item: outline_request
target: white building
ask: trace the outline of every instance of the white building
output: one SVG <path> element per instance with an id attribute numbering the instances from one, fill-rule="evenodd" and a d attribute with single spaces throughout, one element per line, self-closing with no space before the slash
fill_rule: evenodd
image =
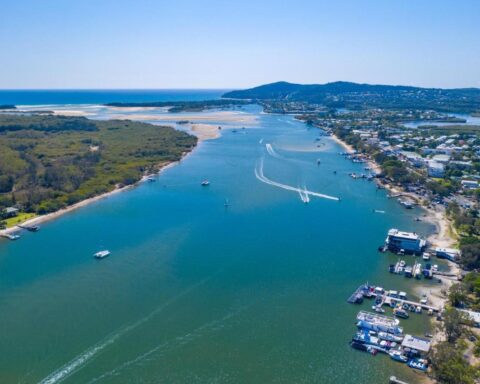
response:
<path id="1" fill-rule="evenodd" d="M 398 229 L 390 229 L 387 236 L 385 243 L 388 249 L 395 252 L 398 251 L 403 250 L 408 253 L 421 253 L 426 246 L 426 240 L 422 239 L 417 233 L 399 231 Z"/>
<path id="2" fill-rule="evenodd" d="M 464 189 L 475 189 L 479 188 L 479 184 L 478 181 L 472 180 L 463 180 L 462 179 L 461 184 Z"/>
<path id="3" fill-rule="evenodd" d="M 445 168 L 444 165 L 435 161 L 429 161 L 428 164 L 427 168 L 428 176 L 440 178 L 444 176 L 445 172 Z"/>

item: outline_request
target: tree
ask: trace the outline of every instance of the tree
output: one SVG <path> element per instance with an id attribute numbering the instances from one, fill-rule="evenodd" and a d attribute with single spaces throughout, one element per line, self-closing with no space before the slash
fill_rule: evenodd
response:
<path id="1" fill-rule="evenodd" d="M 449 292 L 449 300 L 452 306 L 456 307 L 460 307 L 463 306 L 467 299 L 467 295 L 464 288 L 461 284 L 453 284 L 450 289 Z"/>
<path id="2" fill-rule="evenodd" d="M 469 321 L 466 317 L 464 313 L 459 311 L 452 307 L 450 307 L 445 310 L 443 317 L 442 329 L 445 333 L 448 343 L 455 343 L 465 331 L 465 326 Z"/>
<path id="3" fill-rule="evenodd" d="M 462 350 L 455 345 L 448 342 L 439 342 L 436 346 L 430 356 L 430 358 L 436 379 L 441 383 L 448 384 L 474 384 L 476 373 L 475 368 L 469 365 L 462 355 Z"/>
<path id="4" fill-rule="evenodd" d="M 463 267 L 468 270 L 476 269 L 480 267 L 480 243 L 476 242 L 478 243 L 462 244 L 460 248 L 461 250 L 461 257 L 460 262 Z"/>

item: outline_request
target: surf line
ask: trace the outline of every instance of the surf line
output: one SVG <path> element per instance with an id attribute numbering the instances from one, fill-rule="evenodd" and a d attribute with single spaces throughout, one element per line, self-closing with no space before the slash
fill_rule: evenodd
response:
<path id="1" fill-rule="evenodd" d="M 263 172 L 263 157 L 254 170 L 256 178 L 262 182 L 282 189 L 292 191 L 300 194 L 306 196 L 313 196 L 321 198 L 329 199 L 330 200 L 339 201 L 340 199 L 336 197 L 316 192 L 298 188 L 288 185 L 277 182 L 270 179 L 265 176 Z M 302 200 L 303 202 L 303 197 Z"/>

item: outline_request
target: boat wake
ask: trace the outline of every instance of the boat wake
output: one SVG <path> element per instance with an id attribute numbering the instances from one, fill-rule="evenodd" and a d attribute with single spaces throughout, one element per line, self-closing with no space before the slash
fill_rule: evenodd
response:
<path id="1" fill-rule="evenodd" d="M 265 147 L 266 147 L 267 152 L 273 157 L 277 158 L 281 158 L 281 156 L 275 151 L 270 143 L 266 143 Z"/>
<path id="2" fill-rule="evenodd" d="M 151 313 L 135 322 L 119 330 L 80 354 L 61 367 L 56 370 L 38 383 L 39 384 L 55 384 L 63 381 L 76 371 L 81 368 L 92 358 L 109 346 L 113 344 L 124 335 L 137 328 L 151 319 L 162 311 L 171 304 L 181 298 L 208 281 L 219 272 L 217 272 L 211 276 L 193 285 L 169 300 L 151 312 Z"/>
<path id="3" fill-rule="evenodd" d="M 303 190 L 299 188 L 299 190 L 298 192 L 300 196 L 300 198 L 304 203 L 308 203 L 310 202 L 310 198 L 307 192 L 306 185 L 305 187 L 304 185 Z"/>
<path id="4" fill-rule="evenodd" d="M 224 323 L 249 307 L 245 306 L 235 311 L 229 313 L 223 317 L 209 322 L 182 336 L 179 336 L 172 340 L 164 342 L 130 360 L 129 360 L 114 368 L 89 381 L 87 384 L 93 384 L 107 377 L 118 375 L 124 369 L 142 362 L 156 354 L 162 354 L 167 353 L 176 347 L 180 347 L 188 344 L 205 335 L 205 333 L 214 332 L 225 327 Z"/>
<path id="5" fill-rule="evenodd" d="M 338 201 L 341 200 L 337 197 L 332 196 L 311 191 L 310 191 L 305 188 L 303 189 L 284 184 L 274 181 L 266 177 L 263 172 L 263 159 L 261 159 L 254 171 L 257 179 L 266 184 L 274 186 L 278 188 L 295 192 L 299 193 L 301 197 L 302 201 L 306 202 L 307 198 L 309 202 L 310 196 L 312 196 Z"/>

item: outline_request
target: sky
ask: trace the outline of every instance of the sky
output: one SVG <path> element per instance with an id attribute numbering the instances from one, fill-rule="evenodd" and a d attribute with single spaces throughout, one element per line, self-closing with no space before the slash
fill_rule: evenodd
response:
<path id="1" fill-rule="evenodd" d="M 293 1 L 271 0 L 80 0 L 0 0 L 0 89 L 35 89 L 192 88 L 245 88 L 281 80 L 299 83 L 324 83 L 338 80 L 380 84 L 398 84 L 431 87 L 480 87 L 480 0 L 297 0 Z"/>

